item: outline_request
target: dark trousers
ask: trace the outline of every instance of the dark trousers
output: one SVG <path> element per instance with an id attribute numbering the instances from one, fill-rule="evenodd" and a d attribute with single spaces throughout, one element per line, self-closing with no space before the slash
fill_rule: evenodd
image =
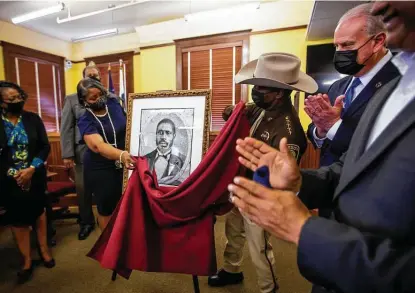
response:
<path id="1" fill-rule="evenodd" d="M 85 192 L 84 183 L 83 168 L 83 164 L 75 164 L 75 180 L 76 190 L 78 198 L 79 211 L 80 217 L 80 226 L 89 225 L 94 225 L 95 221 L 94 220 L 94 215 L 92 209 L 92 193 Z"/>

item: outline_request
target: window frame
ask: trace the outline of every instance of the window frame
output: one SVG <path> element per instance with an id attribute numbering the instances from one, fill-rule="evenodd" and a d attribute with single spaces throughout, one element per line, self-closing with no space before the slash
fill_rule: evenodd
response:
<path id="1" fill-rule="evenodd" d="M 249 62 L 249 50 L 251 29 L 242 31 L 198 37 L 181 39 L 174 40 L 176 51 L 176 90 L 183 90 L 182 77 L 182 67 L 183 65 L 182 54 L 188 52 L 204 50 L 221 48 L 233 46 L 242 46 L 242 62 L 241 67 Z M 247 100 L 248 94 L 248 88 L 246 85 L 242 85 L 241 90 L 241 100 Z"/>

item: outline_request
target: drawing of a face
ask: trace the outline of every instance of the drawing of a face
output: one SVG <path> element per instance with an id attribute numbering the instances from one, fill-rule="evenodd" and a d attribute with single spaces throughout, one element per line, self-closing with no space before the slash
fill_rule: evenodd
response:
<path id="1" fill-rule="evenodd" d="M 156 137 L 156 144 L 158 149 L 161 153 L 165 153 L 171 150 L 176 134 L 175 127 L 174 123 L 169 119 L 164 119 L 159 122 L 157 126 Z"/>

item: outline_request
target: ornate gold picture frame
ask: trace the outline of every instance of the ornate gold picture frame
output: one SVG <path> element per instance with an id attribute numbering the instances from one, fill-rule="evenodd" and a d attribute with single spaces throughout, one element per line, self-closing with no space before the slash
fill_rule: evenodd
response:
<path id="1" fill-rule="evenodd" d="M 148 93 L 130 94 L 128 98 L 128 104 L 126 134 L 126 150 L 134 156 L 146 156 L 150 165 L 156 172 L 160 185 L 176 186 L 186 179 L 197 166 L 208 149 L 209 140 L 211 109 L 211 90 L 182 90 L 178 91 L 163 91 Z M 125 190 L 131 172 L 124 169 L 123 190 Z M 164 164 L 155 164 L 160 156 L 166 157 Z M 163 131 L 170 133 L 169 137 L 163 136 Z M 167 155 L 163 155 L 163 150 Z"/>

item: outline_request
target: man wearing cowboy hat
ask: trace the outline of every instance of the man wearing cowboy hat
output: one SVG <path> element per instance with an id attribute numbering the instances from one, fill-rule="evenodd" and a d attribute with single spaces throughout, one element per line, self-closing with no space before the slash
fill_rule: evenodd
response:
<path id="1" fill-rule="evenodd" d="M 297 113 L 291 102 L 291 92 L 295 90 L 313 94 L 317 89 L 317 84 L 312 78 L 300 71 L 301 62 L 298 57 L 285 53 L 269 53 L 261 55 L 257 60 L 252 61 L 243 67 L 235 77 L 235 81 L 240 84 L 253 84 L 252 94 L 253 104 L 247 104 L 246 113 L 251 125 L 250 136 L 262 141 L 278 149 L 279 141 L 285 136 L 288 140 L 288 145 L 291 153 L 299 164 L 302 154 L 306 151 L 307 141 Z M 256 268 L 258 277 L 258 284 L 262 293 L 275 292 L 279 289 L 275 276 L 274 267 L 275 262 L 269 238 L 270 234 L 241 215 L 236 207 L 227 215 L 225 232 L 228 241 L 224 252 L 225 266 L 217 274 L 209 277 L 208 282 L 210 286 L 218 287 L 242 282 L 244 278 L 240 268 L 242 263 L 245 240 L 246 235 L 252 260 Z M 224 109 L 223 118 L 227 121 L 233 109 L 233 105 Z M 248 176 L 252 176 L 251 172 Z"/>

